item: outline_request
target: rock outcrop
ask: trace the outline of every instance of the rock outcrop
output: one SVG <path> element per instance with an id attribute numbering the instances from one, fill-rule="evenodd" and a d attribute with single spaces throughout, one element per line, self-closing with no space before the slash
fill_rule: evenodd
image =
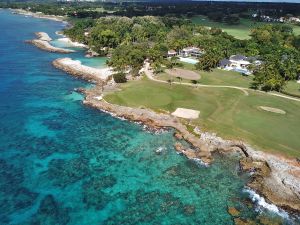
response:
<path id="1" fill-rule="evenodd" d="M 49 52 L 62 53 L 66 54 L 68 53 L 72 53 L 76 51 L 62 48 L 55 47 L 53 46 L 49 43 L 52 39 L 47 35 L 49 34 L 42 32 L 37 32 L 36 34 L 38 38 L 39 39 L 30 40 L 25 42 L 32 44 L 41 49 Z"/>
<path id="2" fill-rule="evenodd" d="M 59 58 L 61 59 L 54 60 L 52 64 L 57 68 L 62 70 L 72 75 L 86 80 L 90 82 L 96 83 L 101 86 L 106 82 L 112 78 L 112 69 L 108 68 L 99 69 L 82 65 L 80 61 L 73 60 L 70 58 Z"/>
<path id="3" fill-rule="evenodd" d="M 257 152 L 252 152 L 251 148 L 249 150 L 251 157 L 241 159 L 240 162 L 241 168 L 245 171 L 250 172 L 251 176 L 248 186 L 263 196 L 269 201 L 283 209 L 290 211 L 296 212 L 300 213 L 300 181 L 299 177 L 295 176 L 292 171 L 300 172 L 299 164 L 298 166 L 294 164 L 294 160 L 282 159 L 276 157 L 272 155 L 270 155 L 260 152 L 260 156 L 257 156 Z"/>

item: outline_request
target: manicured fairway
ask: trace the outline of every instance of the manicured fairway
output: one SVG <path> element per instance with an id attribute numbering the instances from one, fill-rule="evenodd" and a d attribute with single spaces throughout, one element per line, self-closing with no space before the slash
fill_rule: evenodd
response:
<path id="1" fill-rule="evenodd" d="M 194 121 L 194 123 L 200 125 L 201 129 L 217 132 L 217 134 L 225 138 L 240 139 L 246 141 L 260 149 L 275 152 L 280 152 L 290 156 L 295 156 L 300 157 L 300 140 L 299 136 L 300 132 L 300 103 L 264 94 L 251 91 L 249 96 L 245 96 L 238 90 L 218 88 L 198 88 L 188 87 L 181 85 L 174 85 L 162 84 L 144 79 L 143 80 L 126 83 L 122 87 L 123 90 L 109 95 L 104 98 L 108 101 L 117 104 L 135 107 L 139 107 L 143 106 L 157 110 L 161 109 L 173 112 L 176 108 L 180 107 L 198 110 L 201 112 L 200 118 Z M 258 106 L 266 106 L 281 109 L 286 111 L 287 115 L 278 114 L 261 110 Z"/>
<path id="2" fill-rule="evenodd" d="M 220 28 L 229 34 L 235 36 L 236 38 L 243 39 L 247 39 L 251 37 L 249 37 L 250 31 L 251 29 L 261 25 L 267 24 L 271 24 L 270 23 L 262 22 L 255 22 L 248 19 L 242 19 L 240 20 L 240 24 L 236 25 L 229 25 L 222 23 L 212 21 L 207 18 L 207 17 L 199 15 L 200 16 L 196 16 L 191 19 L 193 23 L 209 27 L 215 27 Z M 294 33 L 298 35 L 300 34 L 300 26 L 292 25 L 290 25 L 294 28 Z"/>

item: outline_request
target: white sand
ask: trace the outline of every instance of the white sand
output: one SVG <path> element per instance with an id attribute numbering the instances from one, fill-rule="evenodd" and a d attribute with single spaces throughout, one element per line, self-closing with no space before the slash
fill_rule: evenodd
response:
<path id="1" fill-rule="evenodd" d="M 101 96 L 96 96 L 93 98 L 99 101 L 100 101 L 104 98 Z"/>
<path id="2" fill-rule="evenodd" d="M 59 63 L 64 66 L 76 71 L 81 72 L 82 72 L 89 75 L 94 76 L 103 80 L 107 80 L 112 76 L 113 72 L 111 68 L 106 68 L 100 69 L 87 66 L 80 64 L 82 63 L 78 60 L 73 60 L 70 58 L 61 58 L 63 59 L 59 59 Z"/>
<path id="3" fill-rule="evenodd" d="M 190 109 L 182 108 L 177 108 L 175 112 L 172 113 L 173 116 L 179 117 L 187 119 L 197 119 L 199 117 L 200 113 L 200 111 Z"/>
<path id="4" fill-rule="evenodd" d="M 69 39 L 71 38 L 63 37 L 65 38 L 60 38 L 56 40 L 69 44 L 68 45 L 75 47 L 86 48 L 87 48 L 87 45 L 77 42 L 74 42 Z"/>
<path id="5" fill-rule="evenodd" d="M 38 12 L 34 13 L 26 10 L 20 9 L 13 9 L 12 11 L 17 14 L 24 15 L 24 16 L 28 16 L 36 18 L 45 19 L 56 21 L 63 22 L 67 22 L 63 20 L 66 18 L 63 16 L 50 15 L 46 15 L 40 12 Z"/>
<path id="6" fill-rule="evenodd" d="M 274 113 L 282 114 L 286 114 L 287 113 L 283 110 L 276 108 L 269 107 L 263 106 L 259 106 L 259 108 L 265 111 L 271 112 Z"/>

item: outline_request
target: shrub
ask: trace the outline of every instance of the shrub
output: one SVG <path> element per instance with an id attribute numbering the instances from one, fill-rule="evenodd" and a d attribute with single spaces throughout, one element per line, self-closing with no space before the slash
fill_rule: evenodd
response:
<path id="1" fill-rule="evenodd" d="M 127 82 L 127 79 L 125 73 L 117 73 L 113 74 L 114 81 L 117 83 L 123 83 Z"/>

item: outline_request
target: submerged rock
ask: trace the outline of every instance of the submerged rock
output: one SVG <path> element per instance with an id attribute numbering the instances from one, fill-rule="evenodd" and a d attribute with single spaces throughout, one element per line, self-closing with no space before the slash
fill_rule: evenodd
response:
<path id="1" fill-rule="evenodd" d="M 96 177 L 94 177 L 83 185 L 83 202 L 87 205 L 88 209 L 90 207 L 94 207 L 98 210 L 100 210 L 104 208 L 111 200 L 111 196 L 104 192 L 104 189 L 112 187 L 116 184 L 117 181 L 116 178 L 111 175 L 110 176 Z"/>
<path id="2" fill-rule="evenodd" d="M 242 219 L 240 218 L 235 218 L 234 221 L 235 225 L 256 225 L 256 223 L 254 221 Z"/>
<path id="3" fill-rule="evenodd" d="M 166 193 L 159 191 L 155 191 L 147 192 L 143 190 L 139 189 L 139 190 L 120 195 L 120 196 L 126 204 L 126 208 L 122 211 L 118 212 L 107 219 L 103 224 L 142 224 L 162 224 L 162 219 L 176 215 L 181 216 L 187 215 L 192 216 L 195 212 L 195 208 L 191 205 L 185 205 L 181 202 L 179 198 L 175 197 L 172 193 Z M 174 224 L 175 218 L 174 221 L 170 221 L 169 224 Z"/>
<path id="4" fill-rule="evenodd" d="M 174 135 L 174 137 L 178 139 L 178 140 L 182 140 L 183 138 L 182 134 L 181 134 L 177 132 L 175 132 Z"/>
<path id="5" fill-rule="evenodd" d="M 283 222 L 281 218 L 270 218 L 266 216 L 260 215 L 258 218 L 260 223 L 264 225 L 281 225 Z"/>
<path id="6" fill-rule="evenodd" d="M 49 166 L 48 173 L 48 177 L 53 180 L 55 185 L 63 187 L 80 180 L 88 174 L 89 172 L 88 160 L 82 157 L 78 158 L 69 160 L 57 159 L 50 161 Z"/>
<path id="7" fill-rule="evenodd" d="M 41 200 L 40 206 L 37 212 L 33 217 L 33 218 L 30 223 L 31 224 L 36 224 L 55 225 L 63 225 L 68 224 L 68 223 L 70 219 L 69 215 L 68 210 L 63 208 L 58 204 L 53 196 L 54 195 L 46 195 L 42 201 Z"/>
<path id="8" fill-rule="evenodd" d="M 26 208 L 32 205 L 37 198 L 38 194 L 29 190 L 23 186 L 24 176 L 23 170 L 15 166 L 10 164 L 6 161 L 0 158 L 0 218 L 0 224 L 10 224 L 4 222 L 9 220 L 9 214 Z"/>
<path id="9" fill-rule="evenodd" d="M 193 205 L 185 205 L 184 208 L 184 213 L 187 215 L 191 215 L 195 214 L 196 209 L 195 208 Z"/>
<path id="10" fill-rule="evenodd" d="M 240 212 L 234 207 L 228 207 L 228 210 L 227 210 L 230 215 L 234 217 L 235 217 L 239 216 Z"/>

